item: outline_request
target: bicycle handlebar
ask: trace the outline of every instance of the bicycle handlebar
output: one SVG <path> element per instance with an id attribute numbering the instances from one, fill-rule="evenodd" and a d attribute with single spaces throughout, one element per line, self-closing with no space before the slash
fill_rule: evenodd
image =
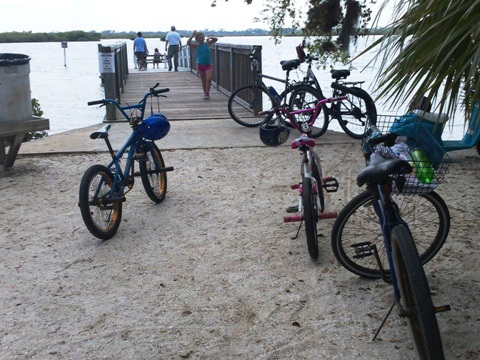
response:
<path id="1" fill-rule="evenodd" d="M 141 103 L 145 101 L 146 97 L 151 96 L 159 97 L 163 93 L 169 92 L 170 90 L 169 88 L 165 88 L 156 90 L 155 89 L 159 84 L 157 83 L 154 87 L 150 88 L 149 92 L 148 92 L 140 102 Z M 117 101 L 113 99 L 103 99 L 101 100 L 90 101 L 86 104 L 89 106 L 96 105 L 105 105 L 109 103 L 115 104 L 119 105 Z"/>

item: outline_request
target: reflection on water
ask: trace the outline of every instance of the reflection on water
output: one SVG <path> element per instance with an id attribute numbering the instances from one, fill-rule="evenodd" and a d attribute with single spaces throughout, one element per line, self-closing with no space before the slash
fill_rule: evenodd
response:
<path id="1" fill-rule="evenodd" d="M 64 50 L 59 43 L 26 43 L 0 44 L 0 53 L 17 53 L 29 55 L 31 59 L 30 85 L 33 98 L 38 99 L 45 117 L 50 119 L 50 135 L 96 124 L 102 122 L 105 112 L 103 108 L 87 106 L 87 101 L 104 98 L 99 76 L 98 49 L 98 42 L 68 42 L 68 48 Z M 281 78 L 285 77 L 280 65 L 281 60 L 292 59 L 296 57 L 295 47 L 301 43 L 302 37 L 285 37 L 279 45 L 275 45 L 272 39 L 268 37 L 221 37 L 219 42 L 235 44 L 256 45 L 262 45 L 262 65 L 264 73 Z M 376 68 L 366 66 L 372 58 L 368 54 L 359 58 L 354 64 L 356 70 L 352 71 L 351 80 L 366 81 L 362 86 L 375 98 L 375 90 L 373 86 L 373 80 L 376 74 Z M 322 88 L 325 96 L 329 96 L 331 79 L 329 70 L 316 69 L 315 72 Z M 382 114 L 391 113 L 402 113 L 406 109 L 390 109 L 388 105 L 377 100 L 378 113 Z M 147 44 L 152 53 L 154 48 L 164 49 L 164 43 L 157 39 L 147 39 Z M 130 68 L 133 68 L 133 42 L 126 39 L 128 45 Z M 456 138 L 461 137 L 463 120 L 457 122 L 454 132 Z M 357 52 L 364 48 L 368 39 L 359 39 Z M 329 129 L 341 131 L 336 122 L 331 122 Z M 296 75 L 292 71 L 292 79 L 304 77 L 301 71 Z M 102 40 L 103 45 L 114 43 L 120 40 Z M 280 89 L 281 84 L 277 83 L 270 84 Z M 302 65 L 304 71 L 307 65 Z M 452 131 L 446 129 L 445 133 Z M 452 137 L 447 134 L 446 138 Z"/>

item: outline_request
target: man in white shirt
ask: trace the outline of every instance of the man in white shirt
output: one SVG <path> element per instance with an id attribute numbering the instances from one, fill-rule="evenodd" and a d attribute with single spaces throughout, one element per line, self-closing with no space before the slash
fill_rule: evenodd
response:
<path id="1" fill-rule="evenodd" d="M 178 71 L 178 53 L 182 46 L 181 41 L 181 37 L 176 31 L 175 26 L 171 26 L 171 31 L 167 33 L 165 40 L 166 40 L 165 48 L 166 52 L 168 47 L 167 57 L 168 67 L 170 72 L 172 69 L 172 56 L 173 58 L 173 63 L 175 71 Z"/>

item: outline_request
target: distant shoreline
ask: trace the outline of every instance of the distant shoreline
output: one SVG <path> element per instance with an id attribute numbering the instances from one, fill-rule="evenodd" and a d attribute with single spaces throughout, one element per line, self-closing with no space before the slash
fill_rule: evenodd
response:
<path id="1" fill-rule="evenodd" d="M 137 33 L 132 31 L 126 32 L 107 31 L 97 32 L 94 31 L 88 32 L 76 30 L 75 31 L 43 33 L 35 33 L 27 31 L 21 32 L 8 32 L 0 33 L 0 43 L 44 42 L 58 42 L 67 41 L 71 42 L 78 41 L 97 41 L 111 39 L 134 39 Z M 228 36 L 272 36 L 271 31 L 263 29 L 258 28 L 252 29 L 231 31 L 225 30 L 199 30 L 208 33 L 213 33 L 217 36 L 223 37 Z M 166 31 L 161 32 L 143 31 L 142 32 L 144 38 L 157 38 L 164 39 L 166 35 Z M 297 36 L 303 36 L 302 31 L 294 31 L 291 29 L 284 29 L 285 33 L 284 37 Z M 189 37 L 193 30 L 178 30 L 180 36 Z M 373 29 L 369 35 L 381 35 L 383 31 Z"/>

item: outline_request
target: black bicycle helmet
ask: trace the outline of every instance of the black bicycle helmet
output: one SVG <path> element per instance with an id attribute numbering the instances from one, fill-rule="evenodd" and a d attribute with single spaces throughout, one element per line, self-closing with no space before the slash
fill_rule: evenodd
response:
<path id="1" fill-rule="evenodd" d="M 274 121 L 276 122 L 269 122 L 262 124 L 259 128 L 259 133 L 261 141 L 266 145 L 271 147 L 275 147 L 280 145 L 286 142 L 289 137 L 290 132 L 290 128 L 282 122 Z"/>

